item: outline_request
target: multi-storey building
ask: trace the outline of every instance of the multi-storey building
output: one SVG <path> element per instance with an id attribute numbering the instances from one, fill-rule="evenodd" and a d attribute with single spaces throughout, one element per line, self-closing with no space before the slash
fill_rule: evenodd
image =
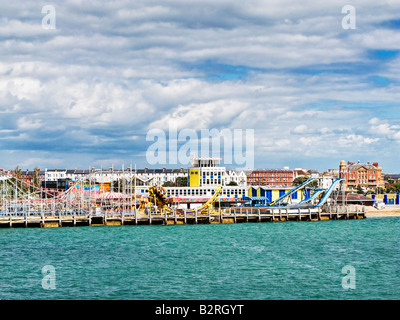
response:
<path id="1" fill-rule="evenodd" d="M 219 164 L 220 158 L 193 158 L 191 167 L 189 170 L 189 185 L 192 187 L 215 186 L 224 186 L 225 184 L 226 167 L 220 167 Z"/>
<path id="2" fill-rule="evenodd" d="M 344 160 L 341 160 L 339 167 L 339 177 L 345 179 L 345 191 L 356 191 L 359 186 L 365 191 L 376 191 L 377 188 L 384 188 L 384 182 L 382 174 L 382 169 L 377 162 L 372 163 L 372 164 L 368 162 L 364 164 L 359 162 L 358 163 L 350 162 L 346 164 Z"/>
<path id="3" fill-rule="evenodd" d="M 282 169 L 258 169 L 247 172 L 247 186 L 265 186 L 267 185 L 272 186 L 292 186 L 294 178 L 294 171 L 287 168 Z"/>
<path id="4" fill-rule="evenodd" d="M 45 181 L 57 181 L 62 179 L 66 179 L 66 175 L 67 169 L 47 169 L 46 167 L 45 172 Z"/>

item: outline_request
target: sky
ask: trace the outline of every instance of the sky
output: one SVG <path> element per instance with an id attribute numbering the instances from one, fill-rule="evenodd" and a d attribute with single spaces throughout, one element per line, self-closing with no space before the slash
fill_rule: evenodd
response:
<path id="1" fill-rule="evenodd" d="M 171 154 L 191 138 L 177 141 L 169 132 L 173 123 L 180 134 L 191 133 L 193 145 L 200 146 L 202 129 L 241 133 L 244 142 L 247 130 L 253 131 L 253 142 L 248 144 L 234 139 L 231 151 L 243 150 L 253 157 L 252 165 L 256 168 L 304 168 L 322 171 L 338 167 L 340 161 L 378 162 L 385 173 L 400 173 L 400 2 L 396 0 L 330 1 L 233 1 L 119 0 L 111 1 L 71 0 L 46 2 L 14 0 L 0 3 L 0 168 L 14 169 L 17 165 L 22 169 L 112 167 L 135 165 L 139 168 L 171 168 L 188 167 L 188 163 L 170 161 L 169 155 L 158 162 L 150 161 L 148 153 L 159 139 L 149 140 L 149 132 L 164 132 L 167 139 L 166 149 L 159 148 L 158 153 Z M 231 163 L 223 163 L 230 169 L 244 164 L 234 159 Z M 199 147 L 196 156 L 207 156 L 207 152 Z M 350 3 L 354 11 L 341 10 Z M 53 6 L 54 11 L 41 10 L 47 5 Z M 230 157 L 220 151 L 221 159 Z"/>

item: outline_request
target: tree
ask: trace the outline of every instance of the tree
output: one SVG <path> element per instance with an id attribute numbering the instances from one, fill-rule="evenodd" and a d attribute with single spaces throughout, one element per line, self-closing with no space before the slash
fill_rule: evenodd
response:
<path id="1" fill-rule="evenodd" d="M 187 187 L 188 185 L 188 178 L 186 177 L 177 177 L 176 180 L 176 186 L 181 187 Z"/>
<path id="2" fill-rule="evenodd" d="M 308 180 L 309 178 L 310 180 L 310 176 L 299 176 L 293 180 L 293 184 L 294 186 L 298 186 L 302 184 Z M 316 187 L 318 186 L 318 182 L 317 180 L 314 180 L 307 186 L 312 187 Z"/>
<path id="3" fill-rule="evenodd" d="M 37 187 L 41 186 L 40 185 L 40 181 L 39 177 L 40 173 L 40 169 L 36 166 L 34 169 L 33 185 Z"/>
<path id="4" fill-rule="evenodd" d="M 226 185 L 229 186 L 238 186 L 237 182 L 233 181 L 231 181 Z"/>
<path id="5" fill-rule="evenodd" d="M 363 194 L 364 192 L 363 188 L 359 185 L 357 185 L 357 194 Z"/>
<path id="6" fill-rule="evenodd" d="M 177 185 L 173 182 L 171 181 L 166 181 L 163 185 L 163 187 L 174 187 Z"/>
<path id="7" fill-rule="evenodd" d="M 377 194 L 381 193 L 381 194 L 385 192 L 385 189 L 381 187 L 377 187 L 376 189 L 376 193 L 379 193 Z"/>
<path id="8" fill-rule="evenodd" d="M 400 193 L 400 182 L 397 182 L 393 184 L 393 187 L 396 193 Z"/>
<path id="9" fill-rule="evenodd" d="M 19 167 L 18 165 L 14 170 L 14 171 L 16 178 L 20 179 L 22 174 L 22 171 Z"/>

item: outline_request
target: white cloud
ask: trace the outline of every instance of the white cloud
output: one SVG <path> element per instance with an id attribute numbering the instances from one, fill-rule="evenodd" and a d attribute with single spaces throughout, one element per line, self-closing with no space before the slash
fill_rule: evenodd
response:
<path id="1" fill-rule="evenodd" d="M 274 158 L 298 159 L 299 155 L 316 159 L 322 157 L 329 163 L 331 154 L 340 153 L 350 155 L 362 152 L 375 155 L 380 149 L 388 150 L 386 141 L 399 141 L 399 119 L 396 107 L 400 97 L 399 82 L 399 57 L 375 62 L 369 54 L 370 50 L 398 50 L 400 38 L 397 30 L 379 25 L 397 18 L 398 2 L 357 1 L 353 4 L 357 10 L 357 30 L 341 29 L 341 4 L 328 2 L 321 6 L 320 2 L 278 1 L 253 1 L 249 3 L 204 0 L 187 3 L 180 1 L 116 1 L 105 3 L 75 0 L 56 3 L 57 25 L 55 32 L 47 32 L 41 28 L 41 5 L 34 1 L 16 1 L 1 5 L 4 17 L 0 22 L 0 44 L 2 48 L 0 67 L 0 110 L 3 129 L 2 150 L 13 148 L 7 141 L 19 142 L 19 148 L 27 148 L 28 141 L 37 148 L 46 148 L 41 137 L 51 140 L 67 135 L 69 141 L 64 148 L 76 148 L 70 158 L 79 161 L 78 153 L 87 161 L 103 161 L 90 154 L 107 146 L 121 150 L 131 148 L 130 156 L 143 153 L 144 144 L 139 137 L 150 128 L 167 128 L 169 122 L 177 120 L 180 128 L 248 128 L 255 129 L 256 157 L 261 161 L 270 161 Z M 388 85 L 376 85 L 368 78 L 378 76 L 389 79 Z M 52 146 L 62 149 L 64 145 L 54 140 Z M 60 158 L 58 149 L 53 157 Z M 24 135 L 24 130 L 29 130 L 30 136 Z M 22 154 L 14 153 L 15 159 Z"/>

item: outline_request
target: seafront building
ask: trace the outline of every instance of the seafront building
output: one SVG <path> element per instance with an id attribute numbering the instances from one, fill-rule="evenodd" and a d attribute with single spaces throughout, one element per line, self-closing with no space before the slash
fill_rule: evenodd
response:
<path id="1" fill-rule="evenodd" d="M 274 201 L 293 188 L 293 182 L 297 177 L 304 176 L 317 178 L 322 177 L 335 179 L 340 177 L 344 179 L 344 192 L 356 192 L 360 185 L 363 190 L 372 192 L 384 187 L 382 168 L 376 163 L 356 163 L 341 161 L 338 169 L 331 169 L 321 174 L 314 170 L 308 170 L 300 168 L 292 169 L 285 167 L 281 169 L 259 169 L 248 171 L 227 170 L 226 167 L 220 165 L 221 158 L 192 158 L 191 168 L 167 169 L 135 169 L 131 167 L 119 169 L 110 168 L 104 169 L 66 169 L 24 170 L 14 171 L 0 170 L 6 173 L 16 176 L 25 183 L 34 184 L 41 187 L 49 194 L 57 194 L 66 190 L 74 185 L 85 186 L 97 192 L 115 192 L 135 195 L 136 199 L 149 196 L 148 187 L 153 186 L 163 186 L 167 197 L 178 207 L 195 208 L 201 205 L 213 196 L 219 187 L 222 186 L 222 190 L 218 197 L 218 206 L 242 205 L 246 204 L 261 205 Z M 382 198 L 385 203 L 394 204 L 399 202 L 398 196 L 379 194 L 376 199 Z M 306 195 L 300 191 L 292 194 L 290 199 L 293 204 L 302 201 Z M 187 186 L 172 186 L 179 178 L 187 178 Z M 321 179 L 319 188 L 327 188 L 330 180 Z M 375 199 L 373 194 L 368 196 Z"/>
<path id="2" fill-rule="evenodd" d="M 293 181 L 295 178 L 295 174 L 294 170 L 290 170 L 287 167 L 283 169 L 258 169 L 248 172 L 247 179 L 249 186 L 267 186 L 267 185 L 276 187 L 280 186 L 284 187 L 293 185 Z"/>
<path id="3" fill-rule="evenodd" d="M 377 162 L 371 163 L 360 163 L 360 160 L 356 163 L 347 161 L 347 165 L 343 159 L 339 166 L 339 177 L 345 179 L 345 191 L 357 191 L 359 187 L 364 191 L 371 191 L 375 192 L 379 188 L 384 188 L 384 181 L 382 173 L 382 169 Z"/>

